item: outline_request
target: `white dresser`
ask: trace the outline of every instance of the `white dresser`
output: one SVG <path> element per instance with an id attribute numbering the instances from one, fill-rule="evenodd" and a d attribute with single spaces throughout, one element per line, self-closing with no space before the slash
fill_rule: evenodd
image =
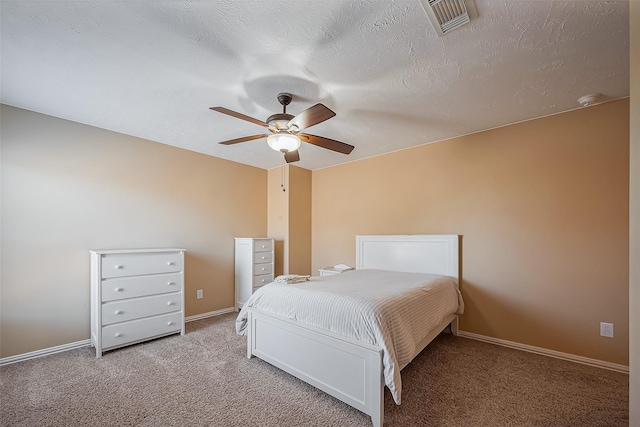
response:
<path id="1" fill-rule="evenodd" d="M 170 334 L 179 333 L 184 334 L 184 249 L 169 248 L 163 249 L 108 250 L 98 250 L 90 251 L 91 257 L 91 341 L 96 350 L 96 357 L 101 357 L 103 351 L 109 350 Z"/>
<path id="2" fill-rule="evenodd" d="M 256 289 L 264 285 L 273 281 L 274 263 L 274 240 L 269 238 L 235 238 L 235 305 L 236 311 L 239 310 Z"/>

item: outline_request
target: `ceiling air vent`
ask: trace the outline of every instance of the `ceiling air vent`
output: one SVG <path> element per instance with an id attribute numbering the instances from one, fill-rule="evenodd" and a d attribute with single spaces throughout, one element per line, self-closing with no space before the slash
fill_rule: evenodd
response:
<path id="1" fill-rule="evenodd" d="M 465 4 L 464 0 L 419 0 L 427 15 L 439 36 L 442 36 L 448 32 L 462 26 L 470 21 L 469 13 Z"/>

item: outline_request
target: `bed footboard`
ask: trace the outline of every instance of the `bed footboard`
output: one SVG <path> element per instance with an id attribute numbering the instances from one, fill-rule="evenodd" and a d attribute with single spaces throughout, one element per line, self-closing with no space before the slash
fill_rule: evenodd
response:
<path id="1" fill-rule="evenodd" d="M 371 416 L 374 427 L 382 427 L 384 404 L 384 386 L 382 356 L 381 348 L 298 323 L 251 308 L 248 314 L 247 357 L 256 356 L 363 412 Z"/>

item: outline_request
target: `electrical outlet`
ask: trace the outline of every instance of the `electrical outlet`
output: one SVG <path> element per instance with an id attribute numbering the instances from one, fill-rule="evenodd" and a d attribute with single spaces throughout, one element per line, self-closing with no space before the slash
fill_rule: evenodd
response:
<path id="1" fill-rule="evenodd" d="M 611 323 L 601 322 L 600 325 L 600 335 L 605 337 L 609 337 L 613 338 L 614 336 L 614 325 Z"/>
<path id="2" fill-rule="evenodd" d="M 203 290 L 197 290 L 197 299 L 202 299 L 203 297 Z"/>

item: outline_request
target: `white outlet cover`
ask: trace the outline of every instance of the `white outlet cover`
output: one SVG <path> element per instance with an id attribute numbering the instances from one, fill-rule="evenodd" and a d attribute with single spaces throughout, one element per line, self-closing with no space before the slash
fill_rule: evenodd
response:
<path id="1" fill-rule="evenodd" d="M 203 290 L 197 290 L 197 299 L 202 299 L 203 297 Z"/>
<path id="2" fill-rule="evenodd" d="M 613 338 L 614 336 L 614 325 L 611 323 L 601 322 L 600 325 L 600 335 L 605 337 L 609 337 Z"/>

